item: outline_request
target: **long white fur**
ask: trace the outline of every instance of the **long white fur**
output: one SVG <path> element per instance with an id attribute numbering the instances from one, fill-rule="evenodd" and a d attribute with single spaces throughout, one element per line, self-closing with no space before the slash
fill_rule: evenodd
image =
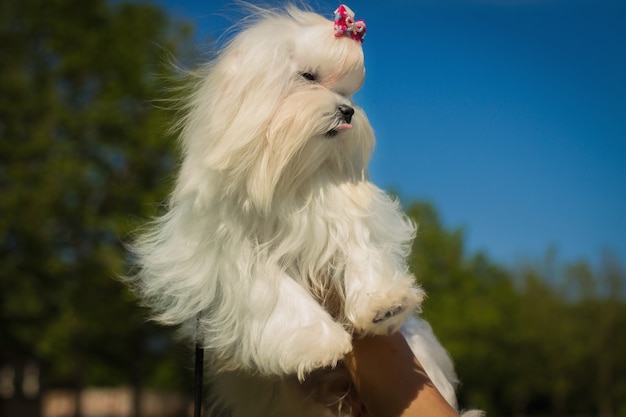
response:
<path id="1" fill-rule="evenodd" d="M 333 23 L 318 15 L 291 7 L 287 13 L 260 12 L 256 22 L 236 36 L 203 72 L 187 104 L 181 132 L 183 162 L 165 214 L 147 227 L 134 244 L 139 273 L 131 280 L 160 323 L 182 326 L 187 335 L 194 338 L 196 316 L 201 315 L 198 330 L 207 351 L 210 378 L 218 381 L 213 402 L 230 409 L 233 416 L 350 414 L 347 407 L 340 410 L 312 400 L 303 390 L 315 373 L 330 376 L 343 373 L 336 365 L 351 348 L 352 334 L 383 334 L 396 331 L 419 306 L 424 296 L 405 264 L 416 229 L 393 200 L 368 180 L 367 166 L 374 144 L 374 134 L 364 112 L 354 104 L 351 95 L 362 85 L 364 74 L 362 46 L 348 38 L 334 38 Z M 416 354 L 449 402 L 455 406 L 453 366 L 427 325 L 410 327 L 408 340 L 419 340 Z M 343 104 L 354 108 L 350 129 L 327 135 L 343 123 L 337 109 Z M 300 76 L 306 72 L 317 75 L 314 82 Z"/>

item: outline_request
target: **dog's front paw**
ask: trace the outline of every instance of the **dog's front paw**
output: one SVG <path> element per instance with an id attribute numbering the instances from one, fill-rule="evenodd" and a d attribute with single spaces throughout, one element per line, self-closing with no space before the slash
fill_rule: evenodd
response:
<path id="1" fill-rule="evenodd" d="M 376 314 L 372 320 L 372 323 L 377 324 L 381 323 L 390 319 L 405 311 L 407 309 L 406 302 L 401 303 L 387 311 L 381 311 Z"/>
<path id="2" fill-rule="evenodd" d="M 292 362 L 299 380 L 303 380 L 313 370 L 325 367 L 333 367 L 337 365 L 338 361 L 342 360 L 346 354 L 352 350 L 352 337 L 344 328 L 335 322 L 327 323 L 322 322 L 315 325 L 309 326 L 296 333 L 291 341 L 290 346 L 285 346 L 285 351 L 288 356 L 286 359 Z"/>
<path id="3" fill-rule="evenodd" d="M 253 318 L 250 328 L 250 360 L 262 375 L 296 375 L 302 380 L 307 374 L 316 369 L 336 365 L 352 348 L 352 339 L 350 334 L 300 285 L 288 276 L 278 281 L 279 292 L 273 304 L 266 303 L 267 310 L 271 312 L 266 318 L 257 313 Z M 257 289 L 266 290 L 263 282 L 257 282 Z M 262 298 L 256 304 L 263 305 L 267 298 Z M 255 291 L 256 295 L 262 291 Z"/>
<path id="4" fill-rule="evenodd" d="M 384 289 L 362 295 L 354 305 L 353 310 L 346 312 L 358 332 L 366 334 L 388 334 L 397 331 L 409 315 L 419 309 L 420 303 L 424 299 L 425 295 L 421 289 L 410 286 L 409 288 L 405 283 L 399 282 Z"/>

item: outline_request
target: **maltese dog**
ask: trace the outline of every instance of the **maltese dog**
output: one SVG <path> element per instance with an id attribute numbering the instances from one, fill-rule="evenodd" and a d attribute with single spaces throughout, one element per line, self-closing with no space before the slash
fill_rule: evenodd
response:
<path id="1" fill-rule="evenodd" d="M 134 244 L 138 272 L 131 280 L 159 323 L 179 325 L 188 336 L 201 338 L 207 356 L 206 373 L 212 383 L 210 405 L 233 416 L 351 416 L 346 392 L 335 392 L 340 380 L 348 378 L 341 361 L 351 349 L 352 338 L 403 331 L 415 355 L 446 400 L 456 408 L 455 387 L 456 379 L 451 361 L 425 321 L 412 317 L 425 297 L 405 263 L 416 230 L 397 203 L 368 180 L 367 166 L 374 144 L 374 133 L 363 111 L 352 102 L 352 95 L 363 85 L 365 72 L 362 45 L 366 24 L 355 20 L 352 11 L 343 5 L 336 10 L 334 22 L 314 13 L 289 7 L 287 12 L 257 11 L 257 19 L 235 37 L 206 68 L 190 96 L 180 125 L 183 160 L 166 214 L 147 227 Z"/>

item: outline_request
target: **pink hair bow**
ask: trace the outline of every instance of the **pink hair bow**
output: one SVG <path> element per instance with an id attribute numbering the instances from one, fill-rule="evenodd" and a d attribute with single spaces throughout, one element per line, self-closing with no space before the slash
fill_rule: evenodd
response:
<path id="1" fill-rule="evenodd" d="M 365 36 L 366 28 L 365 22 L 362 20 L 354 21 L 354 12 L 348 7 L 342 4 L 335 10 L 334 14 L 335 22 L 334 26 L 335 32 L 335 37 L 349 36 L 361 45 Z"/>

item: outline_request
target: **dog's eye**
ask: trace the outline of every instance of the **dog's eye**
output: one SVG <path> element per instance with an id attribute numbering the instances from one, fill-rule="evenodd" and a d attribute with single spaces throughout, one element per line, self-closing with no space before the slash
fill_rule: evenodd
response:
<path id="1" fill-rule="evenodd" d="M 315 74 L 308 72 L 304 72 L 300 73 L 300 75 L 301 77 L 309 81 L 315 81 L 317 80 L 317 76 Z"/>

